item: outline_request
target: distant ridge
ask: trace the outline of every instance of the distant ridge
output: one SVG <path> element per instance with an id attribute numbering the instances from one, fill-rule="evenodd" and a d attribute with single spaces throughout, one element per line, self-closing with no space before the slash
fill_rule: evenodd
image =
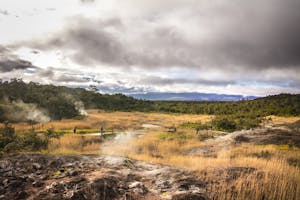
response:
<path id="1" fill-rule="evenodd" d="M 259 97 L 253 96 L 233 95 L 224 94 L 208 93 L 176 93 L 152 92 L 148 92 L 150 93 L 145 93 L 129 94 L 127 95 L 138 99 L 148 100 L 157 101 L 161 101 L 159 100 L 166 101 L 231 101 L 248 100 L 252 100 L 257 98 Z"/>

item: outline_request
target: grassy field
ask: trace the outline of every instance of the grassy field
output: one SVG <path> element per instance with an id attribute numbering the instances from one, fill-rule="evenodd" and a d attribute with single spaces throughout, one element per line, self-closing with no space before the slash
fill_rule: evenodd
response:
<path id="1" fill-rule="evenodd" d="M 99 110 L 87 110 L 88 115 L 85 118 L 80 120 L 72 119 L 65 119 L 58 121 L 53 121 L 44 123 L 40 123 L 33 125 L 26 123 L 16 123 L 12 124 L 16 131 L 17 132 L 26 132 L 34 128 L 38 132 L 45 132 L 48 128 L 53 128 L 57 131 L 60 131 L 64 133 L 72 133 L 75 126 L 78 131 L 84 133 L 99 132 L 100 127 L 110 130 L 119 130 L 138 129 L 142 128 L 143 124 L 152 124 L 164 127 L 177 126 L 188 121 L 193 123 L 198 122 L 205 123 L 211 120 L 214 116 L 206 115 L 178 114 L 149 113 L 135 112 L 106 112 Z"/>
<path id="2" fill-rule="evenodd" d="M 211 199 L 252 199 L 256 200 L 265 199 L 276 199 L 295 200 L 300 199 L 300 151 L 299 147 L 283 144 L 257 144 L 249 142 L 229 142 L 217 139 L 227 135 L 223 132 L 208 130 L 201 130 L 197 135 L 193 123 L 206 123 L 212 120 L 215 116 L 203 115 L 193 115 L 129 112 L 106 112 L 89 109 L 87 118 L 80 120 L 63 120 L 34 125 L 35 129 L 42 132 L 53 127 L 62 137 L 52 138 L 45 153 L 56 154 L 105 154 L 128 157 L 133 159 L 179 167 L 194 172 L 209 185 L 209 192 Z M 272 131 L 271 126 L 278 127 L 283 126 L 286 130 L 291 125 L 296 126 L 300 119 L 299 117 L 284 117 L 268 116 L 271 120 L 264 124 Z M 101 126 L 110 131 L 114 130 L 116 137 L 107 138 L 86 134 L 72 134 L 73 127 L 77 127 L 79 132 L 86 133 L 98 132 Z M 29 124 L 13 124 L 17 131 L 24 133 L 32 128 Z M 170 127 L 177 127 L 176 132 L 168 132 Z M 287 133 L 293 134 L 299 127 Z"/>
<path id="3" fill-rule="evenodd" d="M 284 145 L 267 145 L 239 144 L 216 151 L 202 156 L 190 154 L 185 154 L 189 149 L 200 148 L 204 150 L 209 148 L 213 144 L 199 141 L 199 137 L 194 135 L 177 136 L 159 133 L 155 133 L 132 143 L 124 155 L 135 159 L 175 166 L 196 172 L 202 179 L 210 183 L 212 198 L 217 199 L 296 199 L 300 198 L 300 149 Z"/>
<path id="4" fill-rule="evenodd" d="M 84 154 L 91 153 L 121 156 L 143 161 L 174 166 L 194 172 L 209 185 L 209 189 L 210 197 L 214 199 L 254 199 L 258 200 L 263 199 L 287 199 L 297 200 L 300 196 L 300 151 L 297 147 L 286 145 L 259 145 L 247 143 L 238 143 L 232 146 L 224 146 L 224 148 L 205 152 L 207 150 L 216 145 L 213 139 L 210 141 L 202 140 L 205 138 L 220 137 L 220 133 L 202 131 L 197 135 L 193 132 L 186 130 L 175 133 L 170 133 L 159 130 L 148 130 L 146 134 L 142 137 L 128 137 L 131 139 L 123 142 L 107 141 L 98 141 L 102 139 L 98 137 L 82 136 L 68 134 L 58 139 L 53 139 L 49 147 L 49 151 L 54 154 Z M 193 153 L 193 149 L 202 149 L 204 153 L 199 155 Z"/>

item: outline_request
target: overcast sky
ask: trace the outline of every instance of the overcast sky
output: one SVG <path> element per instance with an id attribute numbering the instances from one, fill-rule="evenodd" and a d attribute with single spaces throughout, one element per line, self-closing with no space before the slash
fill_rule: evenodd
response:
<path id="1" fill-rule="evenodd" d="M 116 93 L 137 93 L 150 91 L 224 93 L 229 94 L 255 95 L 259 96 L 282 93 L 300 93 L 300 0 L 294 0 L 146 0 L 0 0 L 0 79 L 20 78 L 24 80 L 61 85 L 85 87 L 92 85 L 97 86 L 101 92 Z"/>

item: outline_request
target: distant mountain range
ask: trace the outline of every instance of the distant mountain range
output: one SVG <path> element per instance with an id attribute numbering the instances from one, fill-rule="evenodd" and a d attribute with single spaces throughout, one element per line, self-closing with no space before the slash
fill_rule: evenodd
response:
<path id="1" fill-rule="evenodd" d="M 174 93 L 154 92 L 151 92 L 147 93 L 143 93 L 131 94 L 127 95 L 138 99 L 149 100 L 156 101 L 160 100 L 167 101 L 231 101 L 248 100 L 252 100 L 257 98 L 259 97 L 253 96 L 233 95 L 224 94 L 208 93 Z"/>

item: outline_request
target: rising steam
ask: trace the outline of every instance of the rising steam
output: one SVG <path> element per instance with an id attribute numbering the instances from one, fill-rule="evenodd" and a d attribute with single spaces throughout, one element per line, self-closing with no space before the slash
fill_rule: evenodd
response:
<path id="1" fill-rule="evenodd" d="M 19 101 L 14 101 L 10 104 L 8 106 L 9 111 L 6 116 L 8 120 L 20 122 L 18 121 L 28 121 L 41 122 L 45 122 L 50 121 L 50 118 L 45 110 L 38 108 L 36 104 L 29 103 L 25 103 L 21 100 L 17 100 Z"/>
<path id="2" fill-rule="evenodd" d="M 82 101 L 78 100 L 73 96 L 69 94 L 65 94 L 64 96 L 66 100 L 67 100 L 73 103 L 75 107 L 75 108 L 78 112 L 81 116 L 82 115 L 86 116 L 87 114 L 86 110 L 85 109 L 84 105 Z"/>
<path id="3" fill-rule="evenodd" d="M 76 110 L 81 114 L 79 115 L 83 115 L 86 116 L 87 114 L 86 109 L 85 111 L 84 104 L 81 102 L 83 101 L 75 101 L 74 103 Z"/>

